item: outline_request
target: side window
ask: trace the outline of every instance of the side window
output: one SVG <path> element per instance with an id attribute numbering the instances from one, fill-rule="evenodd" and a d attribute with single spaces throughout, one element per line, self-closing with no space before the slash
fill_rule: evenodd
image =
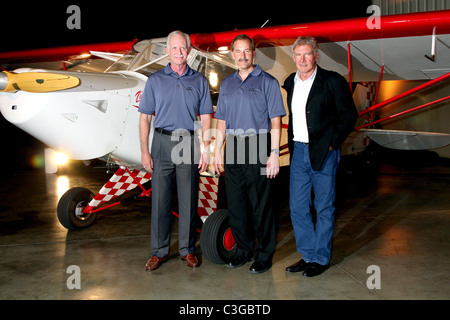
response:
<path id="1" fill-rule="evenodd" d="M 205 76 L 209 83 L 211 96 L 214 107 L 217 105 L 217 101 L 218 99 L 220 86 L 223 80 L 228 76 L 232 74 L 236 71 L 232 64 L 228 63 L 221 63 L 220 61 L 221 57 L 217 57 L 212 54 L 205 55 L 203 54 L 198 54 L 191 67 L 201 73 Z"/>

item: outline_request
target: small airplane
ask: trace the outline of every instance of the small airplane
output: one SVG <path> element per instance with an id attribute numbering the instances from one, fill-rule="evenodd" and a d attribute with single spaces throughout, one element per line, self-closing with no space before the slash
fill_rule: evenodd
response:
<path id="1" fill-rule="evenodd" d="M 213 103 L 216 104 L 221 81 L 237 69 L 229 55 L 229 45 L 235 36 L 244 33 L 253 38 L 257 46 L 257 63 L 283 83 L 285 78 L 296 70 L 292 58 L 292 44 L 299 35 L 315 36 L 320 44 L 320 66 L 337 71 L 347 78 L 359 108 L 360 119 L 354 132 L 343 146 L 343 154 L 358 154 L 365 148 L 370 139 L 386 147 L 409 150 L 441 148 L 450 144 L 448 129 L 448 89 L 450 74 L 450 10 L 377 17 L 376 24 L 371 25 L 369 17 L 223 32 L 191 35 L 192 48 L 188 63 L 194 69 L 204 74 L 209 81 Z M 165 53 L 166 37 L 130 43 L 110 43 L 90 50 L 89 55 L 101 58 L 96 60 L 86 60 L 85 47 L 70 47 L 19 52 L 0 53 L 0 66 L 4 71 L 0 73 L 0 111 L 7 120 L 55 150 L 62 151 L 74 160 L 100 159 L 119 168 L 96 194 L 82 186 L 69 189 L 58 201 L 57 216 L 62 225 L 70 230 L 85 228 L 93 223 L 97 212 L 127 202 L 123 200 L 112 202 L 115 198 L 138 187 L 142 190 L 138 197 L 149 197 L 152 191 L 147 182 L 151 181 L 151 174 L 142 167 L 139 143 L 139 115 L 138 108 L 147 77 L 152 73 L 165 67 L 169 59 Z M 203 222 L 200 240 L 203 255 L 213 263 L 225 263 L 234 255 L 235 242 L 229 226 L 227 209 L 218 208 L 219 177 L 210 172 L 201 175 L 200 181 L 198 213 Z M 440 115 L 425 119 L 423 128 L 418 124 L 406 126 L 415 130 L 393 129 L 398 118 L 426 108 Z M 45 69 L 22 67 L 32 64 L 23 57 L 38 61 L 44 56 L 59 64 L 59 68 Z M 282 142 L 281 165 L 289 165 L 289 153 L 285 133 Z M 400 85 L 406 88 L 403 93 L 397 95 L 382 89 Z M 437 94 L 442 97 L 423 103 L 423 98 Z M 396 113 L 386 106 L 394 103 L 402 110 Z M 415 99 L 410 98 L 419 92 L 424 94 Z M 386 98 L 378 103 L 382 91 Z M 13 66 L 22 66 L 12 71 L 7 71 Z M 78 56 L 68 62 L 67 56 Z M 385 127 L 379 129 L 380 123 L 386 123 Z"/>

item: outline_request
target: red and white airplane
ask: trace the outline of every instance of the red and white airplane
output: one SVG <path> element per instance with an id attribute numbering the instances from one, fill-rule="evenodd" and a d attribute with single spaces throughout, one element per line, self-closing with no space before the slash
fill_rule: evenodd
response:
<path id="1" fill-rule="evenodd" d="M 209 81 L 212 97 L 216 101 L 222 79 L 237 70 L 228 53 L 231 39 L 244 32 L 254 39 L 258 50 L 256 62 L 283 83 L 286 77 L 296 69 L 292 59 L 292 43 L 301 35 L 315 36 L 320 44 L 320 66 L 342 73 L 348 80 L 361 116 L 356 129 L 344 145 L 344 153 L 360 153 L 371 139 L 386 147 L 409 150 L 442 148 L 450 143 L 448 99 L 450 70 L 450 10 L 320 22 L 203 34 L 191 34 L 193 48 L 188 61 L 191 67 L 203 73 Z M 74 55 L 85 60 L 84 53 L 102 58 L 88 64 L 65 62 L 57 69 L 34 69 L 21 67 L 13 71 L 4 70 L 0 75 L 0 111 L 7 120 L 55 150 L 61 151 L 76 160 L 101 159 L 120 168 L 96 195 L 84 187 L 71 188 L 60 199 L 57 210 L 58 217 L 62 225 L 71 230 L 88 227 L 93 223 L 97 212 L 122 203 L 113 199 L 137 187 L 142 189 L 141 197 L 148 197 L 152 190 L 143 184 L 151 180 L 151 174 L 144 170 L 141 163 L 139 140 L 139 104 L 147 76 L 167 65 L 168 57 L 165 53 L 166 38 L 131 42 L 0 53 L 0 65 L 13 65 L 13 59 L 22 62 L 26 59 L 60 61 Z M 234 240 L 228 225 L 226 209 L 217 210 L 218 178 L 210 174 L 201 176 L 199 195 L 199 214 L 204 222 L 200 240 L 203 254 L 213 263 L 222 263 L 234 255 Z M 430 116 L 420 111 L 420 122 L 410 114 L 426 108 Z M 281 164 L 289 165 L 289 152 L 284 150 Z M 91 72 L 94 64 L 104 72 Z M 395 103 L 398 112 L 387 106 Z M 402 93 L 395 95 L 399 87 L 404 88 Z M 443 148 L 445 156 L 449 156 L 448 148 Z M 406 121 L 396 119 L 406 115 Z M 282 144 L 287 145 L 285 133 Z"/>

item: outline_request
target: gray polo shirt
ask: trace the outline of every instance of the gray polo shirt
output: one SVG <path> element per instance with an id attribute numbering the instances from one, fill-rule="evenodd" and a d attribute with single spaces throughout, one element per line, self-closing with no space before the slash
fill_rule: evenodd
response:
<path id="1" fill-rule="evenodd" d="M 237 72 L 224 79 L 221 85 L 215 118 L 225 120 L 228 133 L 232 133 L 230 128 L 236 133 L 265 132 L 269 132 L 271 128 L 271 119 L 279 116 L 284 117 L 286 114 L 278 81 L 271 75 L 261 70 L 260 66 L 256 65 L 254 69 L 243 82 Z"/>
<path id="2" fill-rule="evenodd" d="M 192 69 L 188 66 L 186 72 L 180 76 L 170 68 L 170 62 L 165 68 L 154 73 L 148 77 L 139 107 L 139 112 L 146 114 L 155 114 L 154 127 L 172 131 L 179 129 L 194 130 L 194 123 L 197 119 L 197 115 L 210 114 L 214 112 L 207 80 L 202 74 Z"/>

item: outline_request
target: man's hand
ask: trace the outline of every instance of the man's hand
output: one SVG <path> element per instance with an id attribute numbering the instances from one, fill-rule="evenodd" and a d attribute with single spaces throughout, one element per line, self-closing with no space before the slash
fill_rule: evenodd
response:
<path id="1" fill-rule="evenodd" d="M 275 153 L 271 152 L 269 158 L 267 162 L 266 170 L 267 174 L 267 178 L 274 178 L 278 175 L 279 171 L 279 155 Z"/>
<path id="2" fill-rule="evenodd" d="M 198 168 L 199 169 L 199 173 L 201 173 L 207 170 L 209 166 L 210 162 L 210 154 L 207 152 L 203 152 L 200 158 L 200 160 Z"/>
<path id="3" fill-rule="evenodd" d="M 153 160 L 151 154 L 147 152 L 148 153 L 142 153 L 141 156 L 142 163 L 144 167 L 148 172 L 152 173 L 153 171 Z"/>
<path id="4" fill-rule="evenodd" d="M 213 163 L 214 167 L 214 171 L 218 173 L 216 174 L 219 174 L 224 170 L 223 165 L 222 157 L 221 153 L 216 151 Z"/>

